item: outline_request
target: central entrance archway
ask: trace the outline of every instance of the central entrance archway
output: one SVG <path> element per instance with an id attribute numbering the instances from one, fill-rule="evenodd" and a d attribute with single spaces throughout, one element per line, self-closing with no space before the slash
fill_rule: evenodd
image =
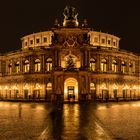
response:
<path id="1" fill-rule="evenodd" d="M 78 101 L 78 83 L 76 79 L 74 78 L 67 78 L 64 83 L 64 101 L 72 101 L 70 100 L 74 101 Z"/>

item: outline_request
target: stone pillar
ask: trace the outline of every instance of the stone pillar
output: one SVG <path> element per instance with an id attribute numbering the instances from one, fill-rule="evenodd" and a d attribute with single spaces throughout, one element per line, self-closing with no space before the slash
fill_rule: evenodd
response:
<path id="1" fill-rule="evenodd" d="M 82 60 L 83 63 L 82 64 L 83 68 L 85 68 L 86 64 L 85 65 L 86 59 L 85 53 L 86 54 L 84 51 L 86 50 L 82 50 L 83 57 Z"/>
<path id="2" fill-rule="evenodd" d="M 112 87 L 113 83 L 114 82 L 108 81 L 108 86 L 109 94 L 109 98 L 112 98 L 113 90 L 113 85 Z"/>
<path id="3" fill-rule="evenodd" d="M 99 98 L 100 92 L 100 83 L 98 79 L 95 86 L 97 87 L 95 87 L 96 89 L 96 97 Z"/>
<path id="4" fill-rule="evenodd" d="M 84 58 L 85 62 L 85 67 L 87 67 L 87 50 L 85 50 L 85 60 Z"/>
<path id="5" fill-rule="evenodd" d="M 12 62 L 12 73 L 15 73 L 15 63 L 13 59 Z M 7 66 L 7 68 L 8 68 L 8 67 Z"/>
<path id="6" fill-rule="evenodd" d="M 42 56 L 41 54 L 41 72 L 44 73 L 45 71 L 45 60 L 43 59 L 45 59 L 43 54 Z"/>
<path id="7" fill-rule="evenodd" d="M 23 70 L 23 58 L 21 56 L 20 61 L 20 73 L 21 73 L 25 72 Z"/>
<path id="8" fill-rule="evenodd" d="M 118 97 L 122 97 L 122 92 L 123 88 L 122 84 L 120 85 L 119 83 L 118 88 Z"/>
<path id="9" fill-rule="evenodd" d="M 87 69 L 89 66 L 89 51 L 86 49 L 85 48 L 84 57 L 85 65 L 83 66 Z"/>
<path id="10" fill-rule="evenodd" d="M 87 65 L 88 69 L 90 65 L 89 66 L 90 60 L 89 61 L 90 58 L 90 54 L 88 50 L 87 52 Z"/>
<path id="11" fill-rule="evenodd" d="M 54 51 L 54 61 L 53 65 L 54 63 L 54 68 L 56 68 L 56 70 L 59 66 L 59 52 L 56 48 Z"/>
<path id="12" fill-rule="evenodd" d="M 112 57 L 110 56 L 108 56 L 108 70 L 106 71 L 111 72 L 112 70 Z"/>
<path id="13" fill-rule="evenodd" d="M 81 66 L 83 69 L 84 65 L 84 55 L 83 51 L 79 52 L 81 53 Z"/>
<path id="14" fill-rule="evenodd" d="M 118 63 L 118 72 L 121 73 L 121 60 L 119 58 Z"/>
<path id="15" fill-rule="evenodd" d="M 99 72 L 100 72 L 100 54 L 97 54 L 96 59 L 96 71 Z"/>
<path id="16" fill-rule="evenodd" d="M 29 71 L 30 73 L 34 73 L 34 57 L 31 57 L 30 55 L 29 59 L 29 63 L 30 67 Z"/>

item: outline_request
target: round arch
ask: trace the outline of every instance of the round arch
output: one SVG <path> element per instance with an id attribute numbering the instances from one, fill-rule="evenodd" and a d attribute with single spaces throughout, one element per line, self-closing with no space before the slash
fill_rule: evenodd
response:
<path id="1" fill-rule="evenodd" d="M 67 78 L 64 83 L 64 101 L 75 100 L 73 101 L 78 101 L 78 82 L 75 78 L 69 77 L 71 78 Z"/>

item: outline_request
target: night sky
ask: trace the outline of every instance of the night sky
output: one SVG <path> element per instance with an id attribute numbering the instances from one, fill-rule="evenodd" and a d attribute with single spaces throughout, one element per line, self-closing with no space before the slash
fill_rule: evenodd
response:
<path id="1" fill-rule="evenodd" d="M 0 53 L 15 50 L 21 48 L 20 38 L 31 33 L 36 32 L 48 30 L 54 25 L 54 21 L 57 17 L 62 24 L 63 20 L 63 10 L 66 5 L 70 5 L 76 8 L 79 14 L 78 17 L 80 23 L 86 18 L 90 27 L 97 31 L 100 31 L 108 33 L 113 34 L 121 38 L 120 48 L 132 51 L 140 54 L 140 44 L 139 46 L 140 38 L 140 12 L 139 3 L 135 1 L 121 0 L 66 0 L 23 0 L 6 0 L 0 3 L 0 9 L 0 43 L 1 41 L 0 48 Z"/>

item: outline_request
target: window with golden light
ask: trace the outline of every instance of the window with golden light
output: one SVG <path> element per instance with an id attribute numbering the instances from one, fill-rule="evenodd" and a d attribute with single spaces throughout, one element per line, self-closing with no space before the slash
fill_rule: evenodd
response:
<path id="1" fill-rule="evenodd" d="M 51 91 L 52 89 L 52 83 L 49 82 L 47 85 L 47 91 Z"/>
<path id="2" fill-rule="evenodd" d="M 40 72 L 41 70 L 41 64 L 40 59 L 36 59 L 35 62 L 35 72 Z"/>
<path id="3" fill-rule="evenodd" d="M 18 73 L 20 72 L 20 62 L 18 62 L 20 61 L 16 62 L 15 67 L 15 72 Z"/>
<path id="4" fill-rule="evenodd" d="M 122 73 L 125 73 L 126 71 L 126 64 L 123 60 L 121 64 L 121 69 Z"/>
<path id="5" fill-rule="evenodd" d="M 24 65 L 24 72 L 29 72 L 30 65 L 29 64 L 29 60 L 25 60 Z"/>
<path id="6" fill-rule="evenodd" d="M 117 72 L 117 64 L 116 60 L 113 60 L 112 63 L 112 70 L 113 72 Z"/>
<path id="7" fill-rule="evenodd" d="M 102 72 L 106 72 L 107 70 L 107 60 L 106 59 L 102 59 L 101 62 L 101 70 Z"/>
<path id="8" fill-rule="evenodd" d="M 52 58 L 48 58 L 46 61 L 46 71 L 51 71 L 52 69 Z"/>
<path id="9" fill-rule="evenodd" d="M 8 66 L 8 73 L 11 74 L 12 74 L 12 64 L 11 62 Z"/>
<path id="10" fill-rule="evenodd" d="M 96 67 L 96 63 L 95 59 L 91 58 L 90 61 L 90 71 L 95 71 Z"/>

